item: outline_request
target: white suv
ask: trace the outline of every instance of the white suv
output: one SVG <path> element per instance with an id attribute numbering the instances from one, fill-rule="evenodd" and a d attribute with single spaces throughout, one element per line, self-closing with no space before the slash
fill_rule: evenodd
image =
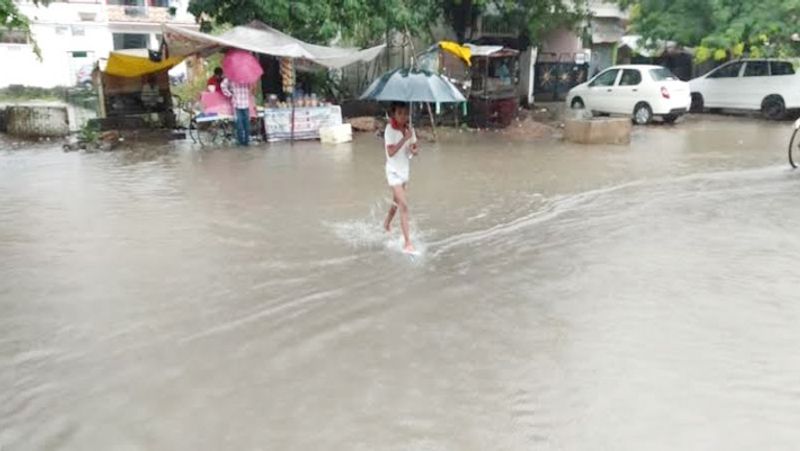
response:
<path id="1" fill-rule="evenodd" d="M 767 118 L 774 119 L 784 118 L 786 110 L 800 108 L 800 80 L 791 62 L 784 60 L 746 59 L 727 63 L 702 76 L 690 81 L 692 97 L 692 111 L 702 111 L 706 108 L 720 109 L 724 108 L 761 111 Z"/>
<path id="2" fill-rule="evenodd" d="M 673 122 L 688 111 L 691 101 L 688 83 L 681 81 L 665 67 L 650 65 L 622 65 L 608 68 L 587 82 L 579 85 L 570 90 L 567 96 L 567 105 L 574 109 L 586 108 L 594 113 L 605 114 L 620 114 L 631 115 L 634 122 L 641 125 L 651 122 L 654 116 L 661 116 L 665 122 Z"/>

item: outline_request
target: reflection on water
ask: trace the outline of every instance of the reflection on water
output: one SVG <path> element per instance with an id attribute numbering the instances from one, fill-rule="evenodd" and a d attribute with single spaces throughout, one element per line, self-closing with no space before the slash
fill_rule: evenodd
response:
<path id="1" fill-rule="evenodd" d="M 619 450 L 664 449 L 793 450 L 800 441 L 800 359 L 796 355 L 800 309 L 797 303 L 800 210 L 792 209 L 800 179 L 782 160 L 788 125 L 733 119 L 704 119 L 669 127 L 636 128 L 632 147 L 573 147 L 556 141 L 496 146 L 496 137 L 454 132 L 413 161 L 411 197 L 414 237 L 425 253 L 413 262 L 399 252 L 399 235 L 386 236 L 379 227 L 387 202 L 379 140 L 363 135 L 353 144 L 326 146 L 310 143 L 238 150 L 211 150 L 182 145 L 89 155 L 63 153 L 49 145 L 0 154 L 0 450 L 88 449 Z"/>

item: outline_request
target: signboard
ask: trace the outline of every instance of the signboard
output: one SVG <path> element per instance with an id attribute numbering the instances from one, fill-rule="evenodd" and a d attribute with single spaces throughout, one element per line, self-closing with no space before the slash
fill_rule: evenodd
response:
<path id="1" fill-rule="evenodd" d="M 336 105 L 318 107 L 300 107 L 295 109 L 294 116 L 294 139 L 319 139 L 319 129 L 342 124 L 341 107 Z M 272 142 L 292 139 L 292 108 L 271 108 L 264 111 L 264 124 L 268 141 Z"/>

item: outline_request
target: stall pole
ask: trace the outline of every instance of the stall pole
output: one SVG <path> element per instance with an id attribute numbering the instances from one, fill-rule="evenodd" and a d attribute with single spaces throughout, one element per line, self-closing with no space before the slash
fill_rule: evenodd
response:
<path id="1" fill-rule="evenodd" d="M 489 66 L 491 61 L 488 56 L 486 58 L 483 85 L 483 90 L 485 114 L 485 126 L 488 130 L 489 126 L 490 108 L 490 103 L 488 95 Z"/>
<path id="2" fill-rule="evenodd" d="M 293 143 L 295 139 L 295 107 L 294 92 L 291 97 L 292 101 L 291 123 L 291 136 L 290 141 Z"/>
<path id="3" fill-rule="evenodd" d="M 419 69 L 417 65 L 415 48 L 413 41 L 410 36 L 410 33 L 406 25 L 405 30 L 406 38 L 411 48 L 411 58 L 412 68 Z M 431 108 L 430 103 L 426 102 L 427 111 L 429 116 L 430 121 L 434 140 L 438 140 L 437 135 L 435 122 L 433 114 Z M 413 108 L 411 111 L 413 112 Z"/>
<path id="4" fill-rule="evenodd" d="M 295 138 L 295 104 L 296 106 L 294 95 L 296 91 L 296 78 L 295 63 L 294 59 L 291 59 L 292 71 L 293 73 L 294 83 L 291 95 L 292 102 L 291 123 L 291 133 L 290 142 L 294 144 Z"/>

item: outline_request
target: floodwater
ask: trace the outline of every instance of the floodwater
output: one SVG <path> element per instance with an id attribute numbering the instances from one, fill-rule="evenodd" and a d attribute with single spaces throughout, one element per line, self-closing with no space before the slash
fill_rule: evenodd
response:
<path id="1" fill-rule="evenodd" d="M 313 143 L 234 150 L 200 149 L 187 144 L 96 154 L 63 153 L 53 145 L 0 151 L 0 449 L 7 450 L 665 450 L 796 450 L 800 441 L 800 172 L 789 170 L 784 153 L 792 125 L 742 118 L 691 118 L 675 127 L 636 128 L 631 147 L 574 146 L 555 141 L 508 143 L 494 134 L 455 133 L 425 147 L 412 166 L 411 202 L 414 238 L 423 255 L 413 260 L 400 253 L 399 231 L 387 238 L 379 228 L 387 203 L 380 141 L 368 134 L 352 144 L 325 146 Z"/>

